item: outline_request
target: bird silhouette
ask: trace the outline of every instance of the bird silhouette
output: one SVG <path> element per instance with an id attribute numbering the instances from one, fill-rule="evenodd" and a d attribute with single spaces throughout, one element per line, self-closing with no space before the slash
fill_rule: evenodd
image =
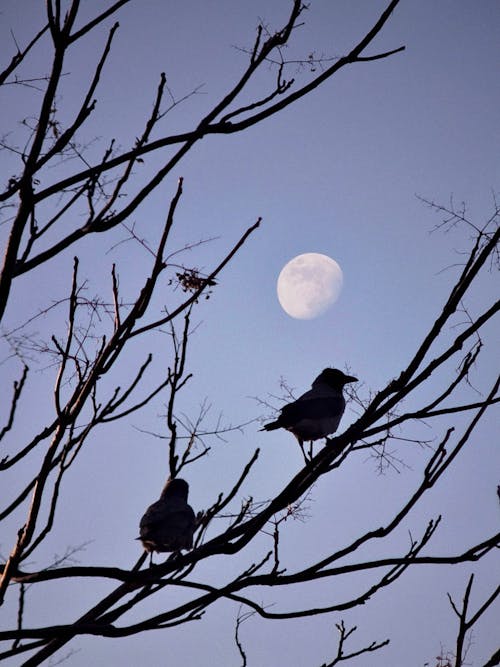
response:
<path id="1" fill-rule="evenodd" d="M 183 549 L 192 549 L 193 535 L 195 527 L 195 515 L 193 510 L 187 502 L 189 486 L 185 480 L 179 478 L 167 481 L 158 500 L 148 507 L 140 522 L 140 539 L 147 552 L 177 552 Z"/>
<path id="2" fill-rule="evenodd" d="M 358 381 L 355 377 L 346 375 L 338 369 L 326 368 L 315 379 L 310 390 L 302 395 L 295 401 L 285 405 L 281 410 L 279 417 L 274 421 L 265 425 L 262 430 L 268 431 L 283 428 L 291 432 L 297 439 L 307 462 L 303 446 L 304 441 L 314 441 L 334 433 L 337 429 L 345 408 L 345 400 L 343 394 L 343 388 L 345 384 Z"/>

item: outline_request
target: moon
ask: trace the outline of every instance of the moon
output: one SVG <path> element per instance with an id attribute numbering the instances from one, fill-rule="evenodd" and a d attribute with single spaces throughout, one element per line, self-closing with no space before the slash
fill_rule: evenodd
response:
<path id="1" fill-rule="evenodd" d="M 312 319 L 322 314 L 338 299 L 343 285 L 343 273 L 338 263 L 328 256 L 318 253 L 306 253 L 297 256 L 288 262 L 280 272 L 277 282 L 277 293 L 280 304 L 285 312 L 290 316 L 297 319 Z"/>

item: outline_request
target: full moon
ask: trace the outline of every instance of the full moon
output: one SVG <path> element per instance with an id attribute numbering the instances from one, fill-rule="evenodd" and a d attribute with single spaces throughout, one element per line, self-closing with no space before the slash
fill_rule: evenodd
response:
<path id="1" fill-rule="evenodd" d="M 306 253 L 297 256 L 288 262 L 280 272 L 277 283 L 277 291 L 279 302 L 286 313 L 295 319 L 312 319 L 325 312 L 337 299 L 342 289 L 343 279 L 342 270 L 336 261 L 325 255 L 318 253 Z"/>

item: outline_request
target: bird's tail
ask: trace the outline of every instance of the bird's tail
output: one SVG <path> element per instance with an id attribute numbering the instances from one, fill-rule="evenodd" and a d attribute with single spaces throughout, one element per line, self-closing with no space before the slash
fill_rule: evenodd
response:
<path id="1" fill-rule="evenodd" d="M 265 424 L 262 429 L 259 430 L 261 431 L 270 431 L 278 429 L 281 427 L 277 420 L 268 424 Z"/>

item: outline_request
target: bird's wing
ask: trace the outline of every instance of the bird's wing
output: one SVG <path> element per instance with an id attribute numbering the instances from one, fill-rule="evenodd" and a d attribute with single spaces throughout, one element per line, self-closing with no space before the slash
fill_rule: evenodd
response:
<path id="1" fill-rule="evenodd" d="M 183 499 L 171 498 L 167 500 L 161 499 L 149 507 L 140 522 L 140 538 L 148 551 L 166 552 L 192 548 L 195 525 L 195 516 L 193 510 Z"/>
<path id="2" fill-rule="evenodd" d="M 141 530 L 148 528 L 153 525 L 163 520 L 165 513 L 165 504 L 163 501 L 159 500 L 148 507 L 146 511 L 142 517 L 140 521 L 140 526 Z"/>
<path id="3" fill-rule="evenodd" d="M 140 522 L 140 532 L 154 530 L 158 527 L 168 525 L 174 532 L 179 531 L 189 530 L 194 526 L 195 518 L 194 512 L 188 504 L 182 501 L 178 502 L 165 502 L 160 500 L 152 504 L 146 511 Z"/>
<path id="4" fill-rule="evenodd" d="M 292 427 L 300 421 L 305 419 L 310 420 L 319 420 L 328 417 L 333 417 L 337 415 L 342 415 L 345 407 L 345 402 L 342 396 L 336 396 L 332 397 L 326 397 L 314 398 L 303 400 L 300 399 L 292 403 L 285 405 L 279 418 L 280 425 L 284 428 Z"/>

